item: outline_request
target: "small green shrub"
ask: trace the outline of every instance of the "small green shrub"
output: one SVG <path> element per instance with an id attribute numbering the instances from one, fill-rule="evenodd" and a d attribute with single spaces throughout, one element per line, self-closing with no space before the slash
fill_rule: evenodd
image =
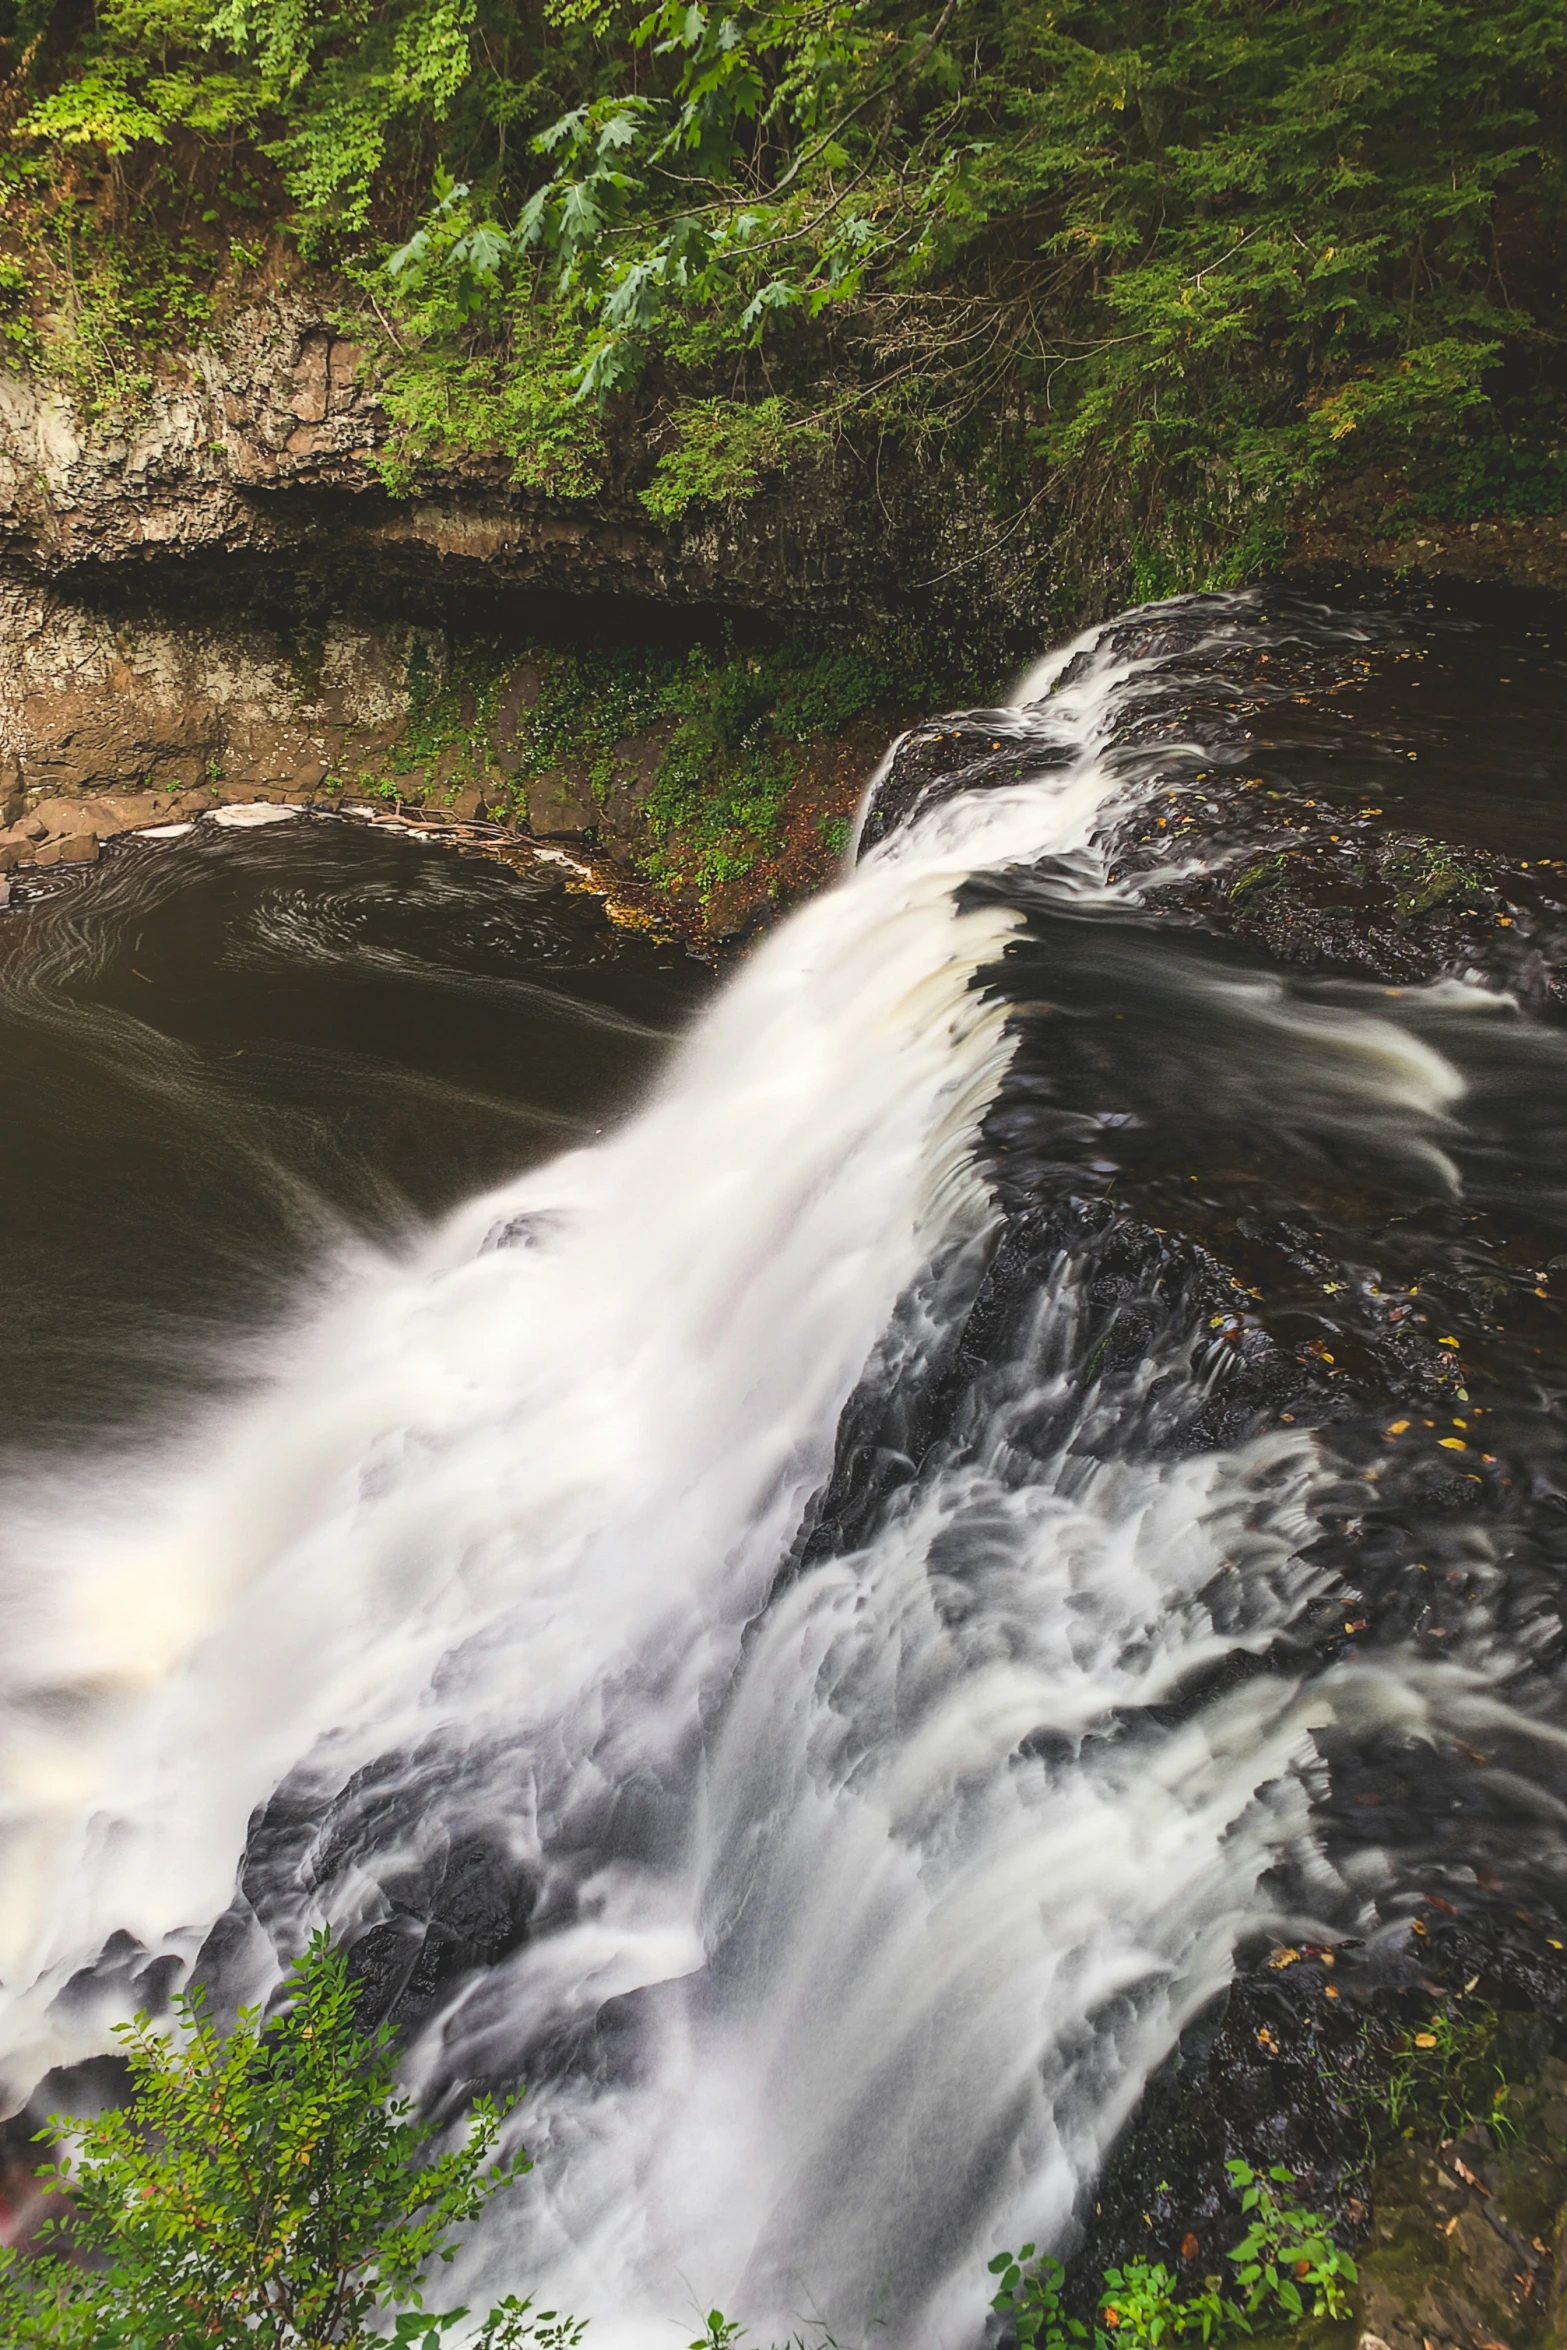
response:
<path id="1" fill-rule="evenodd" d="M 66 2216 L 47 2222 L 39 2256 L 0 2255 L 0 2337 L 10 2350 L 203 2350 L 226 2342 L 262 2350 L 369 2350 L 388 2339 L 408 2350 L 435 2350 L 466 2310 L 425 2311 L 422 2300 L 431 2266 L 452 2259 L 451 2232 L 474 2219 L 497 2191 L 532 2168 L 525 2151 L 496 2155 L 505 2114 L 486 2097 L 476 2101 L 465 2140 L 443 2153 L 396 2088 L 391 2033 L 357 2029 L 354 1990 L 343 1955 L 321 1934 L 289 1973 L 282 2010 L 270 2021 L 244 2010 L 226 2035 L 212 2023 L 199 1992 L 175 1999 L 176 2031 L 157 2033 L 144 2015 L 120 2030 L 134 2102 L 83 2124 L 56 2116 L 49 2129 L 62 2151 L 43 2177 L 71 2198 Z M 475 2336 L 482 2350 L 576 2350 L 581 2324 L 511 2297 L 490 2311 Z M 76 2266 L 83 2252 L 102 2266 Z"/>
<path id="2" fill-rule="evenodd" d="M 12 257 L 0 255 L 0 344 L 7 346 L 12 357 L 17 359 L 31 352 L 35 342 L 35 334 L 29 308 L 30 283 L 28 273 L 24 266 Z"/>
<path id="3" fill-rule="evenodd" d="M 1349 2312 L 1348 2288 L 1358 2276 L 1353 2259 L 1334 2242 L 1327 2217 L 1285 2199 L 1277 2190 L 1292 2184 L 1288 2169 L 1275 2164 L 1263 2175 L 1241 2160 L 1229 2160 L 1225 2167 L 1252 2222 L 1240 2244 L 1230 2254 L 1247 2315 L 1280 2312 L 1292 2324 L 1308 2314 L 1338 2320 Z"/>
<path id="4" fill-rule="evenodd" d="M 997 2283 L 991 2306 L 1010 2321 L 1020 2350 L 1067 2350 L 1089 2344 L 1101 2350 L 1159 2350 L 1183 2341 L 1219 2344 L 1251 2332 L 1253 2318 L 1296 2324 L 1307 2315 L 1338 2319 L 1349 2313 L 1348 2289 L 1356 2280 L 1355 2262 L 1334 2242 L 1328 2218 L 1289 2201 L 1279 2190 L 1290 2186 L 1290 2173 L 1280 2165 L 1261 2173 L 1243 2161 L 1231 2160 L 1225 2167 L 1250 2223 L 1240 2243 L 1226 2256 L 1235 2269 L 1236 2298 L 1227 2295 L 1217 2274 L 1185 2289 L 1165 2264 L 1136 2259 L 1104 2272 L 1093 2326 L 1066 2313 L 1063 2263 L 1027 2244 L 1017 2254 L 1001 2252 L 988 2264 Z"/>
<path id="5" fill-rule="evenodd" d="M 394 497 L 414 494 L 423 466 L 470 453 L 491 454 L 509 460 L 511 484 L 555 501 L 574 501 L 592 497 L 601 485 L 605 461 L 604 431 L 598 414 L 571 401 L 568 361 L 550 343 L 516 336 L 504 354 L 451 351 L 435 342 L 387 361 L 377 385 L 377 397 L 392 426 L 387 442 L 372 461 Z"/>

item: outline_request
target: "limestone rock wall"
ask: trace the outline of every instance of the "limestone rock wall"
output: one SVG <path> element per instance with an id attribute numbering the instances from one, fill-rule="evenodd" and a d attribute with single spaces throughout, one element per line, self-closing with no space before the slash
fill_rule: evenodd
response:
<path id="1" fill-rule="evenodd" d="M 340 616 L 293 640 L 229 614 L 204 622 L 150 610 L 144 618 L 78 603 L 47 588 L 14 581 L 0 585 L 0 749 L 14 782 L 35 793 L 190 787 L 221 771 L 236 788 L 315 787 L 334 769 L 383 754 L 407 721 L 409 655 L 421 632 L 407 622 L 356 623 Z"/>

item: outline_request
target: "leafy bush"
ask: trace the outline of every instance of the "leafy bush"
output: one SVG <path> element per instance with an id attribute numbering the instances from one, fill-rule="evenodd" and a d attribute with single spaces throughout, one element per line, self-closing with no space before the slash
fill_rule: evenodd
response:
<path id="1" fill-rule="evenodd" d="M 33 326 L 28 307 L 29 287 L 27 272 L 19 263 L 7 256 L 0 255 L 0 341 L 10 346 L 13 356 L 23 356 L 32 348 Z"/>
<path id="2" fill-rule="evenodd" d="M 1000 2253 L 988 2264 L 997 2284 L 991 2307 L 1010 2321 L 1020 2350 L 1067 2350 L 1090 2343 L 1098 2350 L 1156 2350 L 1184 2341 L 1222 2343 L 1250 2333 L 1254 2317 L 1293 2325 L 1307 2316 L 1341 2319 L 1349 2312 L 1348 2288 L 1356 2281 L 1355 2262 L 1333 2240 L 1328 2218 L 1289 2201 L 1279 2190 L 1291 2185 L 1288 2169 L 1276 2165 L 1264 2174 L 1239 2159 L 1225 2165 L 1250 2225 L 1228 2258 L 1234 2267 L 1237 2298 L 1225 2295 L 1219 2275 L 1185 2288 L 1165 2264 L 1138 2260 L 1105 2270 L 1097 2303 L 1097 2320 L 1092 2326 L 1066 2313 L 1063 2263 L 1027 2244 L 1018 2253 Z"/>
<path id="3" fill-rule="evenodd" d="M 199 1993 L 176 1999 L 177 2032 L 157 2033 L 144 2016 L 121 2030 L 135 2102 L 81 2125 L 57 2116 L 50 2129 L 64 2150 L 43 2178 L 70 2197 L 65 2216 L 47 2222 L 41 2255 L 0 2257 L 0 2336 L 11 2350 L 205 2350 L 215 2343 L 275 2350 L 363 2350 L 384 2341 L 431 2350 L 468 2312 L 423 2309 L 428 2269 L 453 2257 L 449 2236 L 532 2166 L 525 2152 L 496 2155 L 505 2115 L 487 2098 L 476 2102 L 465 2141 L 444 2153 L 395 2088 L 391 2036 L 384 2026 L 368 2037 L 355 2026 L 355 1994 L 343 1955 L 319 1936 L 292 1970 L 276 2017 L 244 2010 L 227 2036 L 211 2022 Z M 513 2298 L 492 2309 L 476 2333 L 483 2350 L 575 2350 L 581 2325 Z M 103 2265 L 77 2266 L 80 2253 Z"/>
<path id="4" fill-rule="evenodd" d="M 1230 2160 L 1225 2166 L 1252 2221 L 1240 2244 L 1227 2256 L 1235 2266 L 1247 2316 L 1278 2310 L 1292 2324 L 1307 2314 L 1319 2318 L 1340 2319 L 1349 2313 L 1348 2289 L 1358 2275 L 1352 2258 L 1333 2241 L 1330 2222 L 1323 2216 L 1282 2198 L 1277 2189 L 1291 2185 L 1290 2172 L 1283 2166 L 1273 2165 L 1265 2176 L 1241 2160 Z"/>

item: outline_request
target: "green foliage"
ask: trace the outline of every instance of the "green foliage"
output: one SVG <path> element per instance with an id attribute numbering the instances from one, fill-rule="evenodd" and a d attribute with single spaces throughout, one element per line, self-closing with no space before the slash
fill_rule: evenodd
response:
<path id="1" fill-rule="evenodd" d="M 94 148 L 112 160 L 144 145 L 165 146 L 181 125 L 211 136 L 252 125 L 262 93 L 246 75 L 196 65 L 191 54 L 207 42 L 209 10 L 205 0 L 105 0 L 97 29 L 79 53 L 76 70 L 34 105 L 17 126 L 21 136 L 71 148 Z"/>
<path id="2" fill-rule="evenodd" d="M 1482 2123 L 1505 2139 L 1511 2128 L 1508 2082 L 1499 2057 L 1500 2015 L 1488 2002 L 1459 1993 L 1435 2005 L 1425 2024 L 1387 2039 L 1384 2027 L 1368 2025 L 1369 2047 L 1375 2063 L 1363 2076 L 1356 2069 L 1333 2083 L 1359 2116 L 1370 2157 L 1401 2140 L 1417 2138 L 1437 2144 Z"/>
<path id="3" fill-rule="evenodd" d="M 659 521 L 746 496 L 819 437 L 869 429 L 982 457 L 999 517 L 1022 518 L 1047 494 L 1068 515 L 1067 555 L 1114 564 L 1146 592 L 1240 577 L 1277 556 L 1286 519 L 1342 484 L 1385 478 L 1379 497 L 1456 515 L 1553 510 L 1567 494 L 1567 424 L 1550 369 L 1562 328 L 1546 269 L 1512 266 L 1519 245 L 1549 254 L 1567 180 L 1560 93 L 1567 53 L 1567 0 L 1120 0 L 635 0 L 105 0 L 21 125 L 67 175 L 98 170 L 122 193 L 161 151 L 214 176 L 241 148 L 276 170 L 294 234 L 308 252 L 346 257 L 384 344 L 393 484 L 410 487 L 422 456 L 488 449 L 541 495 L 586 496 L 604 478 L 595 410 L 648 377 L 676 436 L 640 495 Z"/>
<path id="4" fill-rule="evenodd" d="M 395 2088 L 391 2037 L 385 2026 L 368 2038 L 355 2026 L 355 1995 L 343 1956 L 320 1935 L 290 1973 L 282 2012 L 264 2025 L 259 2011 L 243 2011 L 227 2036 L 214 2026 L 198 1994 L 176 2000 L 177 2033 L 158 2034 L 143 2016 L 121 2031 L 135 2102 L 80 2126 L 58 2117 L 50 2126 L 65 2149 L 45 2178 L 71 2196 L 69 2219 L 50 2222 L 42 2258 L 6 2256 L 0 2270 L 0 2337 L 17 2350 L 189 2350 L 226 2342 L 259 2350 L 365 2350 L 388 2338 L 410 2350 L 434 2350 L 466 2311 L 425 2312 L 422 2291 L 431 2264 L 451 2258 L 450 2233 L 476 2217 L 493 2193 L 531 2167 L 525 2152 L 496 2156 L 504 2115 L 486 2098 L 476 2102 L 464 2142 L 442 2153 Z M 510 2299 L 490 2312 L 475 2337 L 485 2350 L 576 2350 L 578 2323 Z M 58 2254 L 92 2254 L 93 2268 Z"/>
<path id="5" fill-rule="evenodd" d="M 495 641 L 475 640 L 450 647 L 439 670 L 431 661 L 424 641 L 416 639 L 410 649 L 407 677 L 411 716 L 391 759 L 394 777 L 404 777 L 442 762 L 447 771 L 447 798 L 464 782 L 484 782 L 488 777 L 491 760 L 489 733 L 501 689 L 516 660 L 513 652 Z M 387 796 L 399 797 L 396 784 L 387 779 Z"/>
<path id="6" fill-rule="evenodd" d="M 1010 2321 L 1020 2350 L 1033 2350 L 1043 2341 L 1046 2350 L 1058 2350 L 1056 2346 L 1087 2338 L 1087 2328 L 1066 2315 L 1062 2298 L 1064 2266 L 1056 2257 L 1039 2254 L 1031 2241 L 1015 2253 L 1001 2252 L 989 2262 L 989 2271 L 997 2281 L 991 2307 Z"/>
<path id="7" fill-rule="evenodd" d="M 58 211 L 39 247 L 54 272 L 54 296 L 41 331 L 28 333 L 25 352 L 74 389 L 88 414 L 101 419 L 134 413 L 145 401 L 153 385 L 152 363 L 167 339 L 187 345 L 199 336 L 211 313 L 216 274 L 215 257 L 193 237 L 146 233 L 134 254 L 93 209 L 78 204 Z"/>
<path id="8" fill-rule="evenodd" d="M 1484 871 L 1454 853 L 1448 845 L 1432 840 L 1415 840 L 1398 845 L 1383 861 L 1382 872 L 1399 887 L 1394 910 L 1398 921 L 1405 922 L 1455 898 L 1483 901 L 1489 888 Z M 1445 2012 L 1438 2011 L 1441 2045 L 1455 2026 Z"/>
<path id="9" fill-rule="evenodd" d="M 585 771 L 600 795 L 613 780 L 615 746 L 659 730 L 658 766 L 642 800 L 654 843 L 647 866 L 654 879 L 704 892 L 743 874 L 776 842 L 784 800 L 799 768 L 792 746 L 835 733 L 872 711 L 914 708 L 971 696 L 979 681 L 962 650 L 891 630 L 844 644 L 799 637 L 754 650 L 730 644 L 676 652 L 650 648 L 537 650 L 539 691 L 521 726 L 516 752 L 521 785 L 564 768 Z"/>
<path id="10" fill-rule="evenodd" d="M 782 397 L 774 394 L 749 405 L 718 399 L 695 401 L 676 413 L 677 446 L 659 458 L 651 485 L 641 493 L 641 502 L 657 521 L 669 523 L 680 519 L 692 504 L 726 504 L 741 501 L 756 490 L 764 476 L 780 471 L 793 459 L 825 445 L 826 434 L 809 420 L 790 420 Z"/>
<path id="11" fill-rule="evenodd" d="M 207 26 L 207 44 L 227 43 L 254 64 L 269 112 L 282 118 L 282 131 L 262 142 L 262 151 L 278 164 L 297 207 L 298 230 L 307 250 L 318 249 L 329 235 L 367 225 L 374 186 L 395 131 L 410 119 L 442 123 L 470 71 L 475 0 L 387 0 L 372 9 L 324 7 L 305 0 L 281 9 L 270 0 L 224 0 Z"/>
<path id="12" fill-rule="evenodd" d="M 35 106 L 21 127 L 25 134 L 53 140 L 65 146 L 97 145 L 109 156 L 121 156 L 140 141 L 150 139 L 161 145 L 167 143 L 167 118 L 136 93 L 127 63 L 94 64 Z"/>
<path id="13" fill-rule="evenodd" d="M 34 329 L 29 307 L 30 286 L 27 270 L 10 256 L 0 255 L 0 345 L 8 346 L 12 358 L 22 358 L 30 353 L 34 344 Z"/>
<path id="14" fill-rule="evenodd" d="M 689 2350 L 729 2350 L 744 2337 L 745 2329 L 734 2321 L 730 2320 L 717 2308 L 707 2313 L 703 2334 L 689 2345 Z"/>
<path id="15" fill-rule="evenodd" d="M 399 267 L 398 301 L 405 331 L 401 348 L 385 353 L 377 390 L 393 429 L 377 464 L 395 494 L 406 494 L 416 485 L 420 463 L 478 451 L 508 459 L 512 484 L 563 501 L 592 496 L 602 482 L 605 460 L 602 420 L 574 397 L 575 351 L 561 321 L 544 311 L 524 307 L 494 325 L 483 347 L 474 348 L 469 325 L 483 298 L 463 249 L 475 236 L 467 188 L 444 180 L 434 216 L 416 256 Z M 361 268 L 353 274 L 373 290 L 379 273 Z"/>
<path id="16" fill-rule="evenodd" d="M 1290 2171 L 1276 2164 L 1263 2175 L 1241 2160 L 1230 2160 L 1225 2166 L 1251 2224 L 1241 2242 L 1230 2253 L 1247 2316 L 1278 2311 L 1292 2324 L 1306 2315 L 1337 2320 L 1349 2314 L 1349 2289 L 1358 2276 L 1353 2260 L 1333 2240 L 1329 2220 L 1281 2196 L 1277 2189 L 1291 2185 Z"/>
<path id="17" fill-rule="evenodd" d="M 1232 573 L 1268 556 L 1284 508 L 1367 456 L 1425 475 L 1430 497 L 1461 501 L 1525 465 L 1494 387 L 1501 355 L 1544 345 L 1497 271 L 1492 234 L 1500 198 L 1557 205 L 1562 162 L 1551 97 L 1567 48 L 1563 1 L 1371 0 L 1353 12 L 1320 0 L 1284 12 L 1251 0 L 1116 0 L 1062 9 L 956 0 L 939 12 L 788 1 L 731 14 L 667 0 L 624 28 L 620 82 L 597 77 L 531 142 L 543 178 L 468 218 L 453 261 L 475 309 L 547 294 L 574 326 L 579 390 L 599 398 L 627 385 L 656 352 L 688 361 L 790 334 L 845 303 L 878 376 L 874 407 L 911 431 L 979 416 L 1024 481 L 1042 465 L 1087 525 L 1111 510 L 1137 520 L 1143 568 L 1173 586 L 1203 557 Z M 692 406 L 679 450 L 644 497 L 655 513 L 678 509 L 728 463 L 717 401 Z M 392 274 L 438 266 L 431 225 L 393 256 Z M 760 446 L 771 428 L 769 392 L 743 429 Z M 1542 497 L 1561 485 L 1559 463 L 1535 484 Z"/>
<path id="18" fill-rule="evenodd" d="M 1002 2253 L 988 2264 L 998 2283 L 991 2307 L 1011 2319 L 1020 2350 L 1070 2350 L 1070 2345 L 1094 2343 L 1094 2350 L 1108 2350 L 1112 2341 L 1123 2350 L 1161 2350 L 1164 2345 L 1195 2338 L 1205 2343 L 1251 2330 L 1240 2307 L 1220 2294 L 1218 2277 L 1183 2292 L 1174 2273 L 1161 2263 L 1135 2260 L 1104 2271 L 1096 2323 L 1093 2327 L 1065 2313 L 1062 2263 L 1026 2244 L 1018 2254 Z"/>
<path id="19" fill-rule="evenodd" d="M 1238 2298 L 1227 2296 L 1217 2275 L 1185 2288 L 1165 2264 L 1134 2259 L 1104 2272 L 1093 2326 L 1068 2314 L 1063 2293 L 1065 2274 L 1062 2262 L 1025 2244 L 1017 2254 L 1001 2252 L 988 2264 L 997 2284 L 991 2306 L 1009 2321 L 1021 2350 L 1068 2350 L 1091 2343 L 1096 2350 L 1159 2350 L 1183 2341 L 1222 2343 L 1252 2333 L 1252 2319 L 1297 2324 L 1307 2315 L 1338 2320 L 1349 2313 L 1348 2289 L 1356 2280 L 1355 2262 L 1333 2241 L 1329 2220 L 1283 2197 L 1291 2175 L 1280 2165 L 1262 2174 L 1238 2159 L 1225 2165 L 1250 2225 L 1230 2255 Z"/>

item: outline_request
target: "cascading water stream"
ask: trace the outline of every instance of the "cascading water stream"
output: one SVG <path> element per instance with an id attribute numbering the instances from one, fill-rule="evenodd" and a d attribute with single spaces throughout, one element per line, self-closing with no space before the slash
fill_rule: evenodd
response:
<path id="1" fill-rule="evenodd" d="M 1402 1655 L 1253 1672 L 1325 1588 L 1312 1541 L 1348 1474 L 1311 1431 L 1285 1423 L 1195 1452 L 1164 1439 L 1224 1378 L 1210 1330 L 1177 1312 L 1108 1399 L 1086 1344 L 1093 1264 L 1063 1245 L 961 1409 L 903 1462 L 849 1539 L 824 1517 L 851 1404 L 867 1426 L 950 1374 L 953 1343 L 991 1280 L 1002 1216 L 980 1143 L 1027 1018 L 997 981 L 1025 926 L 1024 900 L 987 884 L 1024 868 L 1043 919 L 1090 925 L 1132 903 L 1105 846 L 1147 779 L 1120 747 L 1157 662 L 1121 626 L 1056 656 L 994 721 L 1029 772 L 983 789 L 936 790 L 762 945 L 688 1037 L 649 1104 L 613 1136 L 479 1197 L 398 1256 L 339 1265 L 330 1304 L 280 1337 L 263 1392 L 214 1412 L 152 1465 L 14 1482 L 7 1499 L 0 1784 L 0 2060 L 13 2095 L 107 2046 L 113 2022 L 198 1960 L 227 1999 L 263 1994 L 316 1922 L 346 1933 L 408 2033 L 408 2077 L 453 2114 L 476 2083 L 526 2081 L 535 2176 L 494 2209 L 458 2274 L 469 2296 L 523 2288 L 590 2317 L 602 2350 L 648 2350 L 715 2299 L 766 2337 L 814 2327 L 912 2350 L 975 2339 L 997 2242 L 1061 2235 L 1144 2081 L 1285 1899 L 1367 1924 L 1387 1863 L 1330 1856 L 1314 1831 L 1320 1734 L 1499 1720 L 1483 1642 L 1459 1665 Z M 1399 1010 L 1350 990 L 1328 1004 L 1197 970 L 1182 979 L 1256 1059 L 1288 1060 L 1295 1128 L 1429 1189 L 1454 1190 L 1467 1038 L 1495 999 L 1457 989 Z M 476 1927 L 451 1964 L 408 1921 L 461 1879 Z M 1217 616 L 1199 653 L 1221 664 L 1240 606 Z"/>

